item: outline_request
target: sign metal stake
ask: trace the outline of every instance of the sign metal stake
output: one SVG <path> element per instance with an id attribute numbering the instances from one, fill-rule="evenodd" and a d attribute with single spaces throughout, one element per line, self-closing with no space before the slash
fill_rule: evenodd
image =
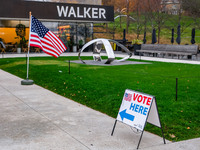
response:
<path id="1" fill-rule="evenodd" d="M 117 120 L 115 120 L 115 121 L 111 135 L 112 137 L 116 126 Z"/>
<path id="2" fill-rule="evenodd" d="M 165 138 L 162 126 L 161 122 L 160 124 L 160 128 L 162 133 L 163 139 L 164 144 L 166 144 Z M 160 117 L 158 112 L 158 117 L 160 121 Z M 156 107 L 157 109 L 157 103 L 155 103 Z M 156 101 L 155 100 L 155 102 L 156 102 Z"/>
<path id="3" fill-rule="evenodd" d="M 140 137 L 137 147 L 137 149 L 138 149 L 143 135 L 144 130 L 143 130 Z"/>

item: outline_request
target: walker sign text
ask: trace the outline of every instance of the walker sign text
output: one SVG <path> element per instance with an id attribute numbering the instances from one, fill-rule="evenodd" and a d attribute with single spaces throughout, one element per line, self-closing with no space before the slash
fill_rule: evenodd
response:
<path id="1" fill-rule="evenodd" d="M 127 89 L 124 94 L 124 96 L 122 102 L 117 118 L 117 120 L 129 125 L 136 128 L 137 129 L 143 131 L 151 106 L 152 102 L 154 97 L 146 94 L 135 91 L 129 90 Z"/>
<path id="2" fill-rule="evenodd" d="M 104 8 L 98 8 L 86 7 L 82 7 L 66 6 L 61 6 L 57 5 L 58 16 L 60 17 L 71 18 L 71 17 L 78 18 L 84 18 L 101 19 L 106 19 L 106 9 Z"/>

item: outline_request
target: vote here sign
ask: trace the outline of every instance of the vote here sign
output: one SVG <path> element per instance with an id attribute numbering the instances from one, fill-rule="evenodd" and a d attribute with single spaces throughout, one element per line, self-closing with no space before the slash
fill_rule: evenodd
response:
<path id="1" fill-rule="evenodd" d="M 122 103 L 120 107 L 119 114 L 118 112 L 117 120 L 129 125 L 136 128 L 137 129 L 143 131 L 151 106 L 154 97 L 146 94 L 135 91 L 134 91 L 127 89 L 126 88 L 123 98 Z"/>

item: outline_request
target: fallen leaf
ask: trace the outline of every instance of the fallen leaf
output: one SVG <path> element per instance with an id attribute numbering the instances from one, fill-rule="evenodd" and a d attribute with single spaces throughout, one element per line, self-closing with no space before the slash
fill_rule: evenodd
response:
<path id="1" fill-rule="evenodd" d="M 168 135 L 172 138 L 173 138 L 177 137 L 173 134 L 170 134 Z"/>

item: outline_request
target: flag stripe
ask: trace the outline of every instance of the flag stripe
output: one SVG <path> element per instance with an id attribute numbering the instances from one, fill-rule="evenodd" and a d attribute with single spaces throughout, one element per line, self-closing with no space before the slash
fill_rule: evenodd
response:
<path id="1" fill-rule="evenodd" d="M 58 55 L 60 54 L 55 50 L 51 48 L 44 46 L 43 47 L 44 49 L 48 51 L 50 51 L 55 54 Z"/>
<path id="2" fill-rule="evenodd" d="M 50 31 L 49 33 L 54 37 L 59 44 L 61 48 L 61 49 L 65 50 L 66 48 L 62 41 L 58 39 L 60 38 L 56 37 L 58 36 L 56 35 L 52 32 Z"/>
<path id="3" fill-rule="evenodd" d="M 62 52 L 62 49 L 59 44 L 56 38 L 52 36 L 51 35 L 49 31 L 47 34 L 47 35 L 49 38 L 49 40 L 50 38 L 56 48 L 61 52 Z"/>
<path id="4" fill-rule="evenodd" d="M 44 48 L 43 50 L 44 52 L 57 58 L 59 55 L 59 54 L 54 53 L 50 50 L 48 50 Z"/>
<path id="5" fill-rule="evenodd" d="M 45 41 L 46 39 L 46 41 L 51 43 L 52 44 L 52 48 L 53 47 L 60 52 L 59 48 L 55 43 L 55 41 L 51 39 L 47 34 L 44 38 Z"/>
<path id="6" fill-rule="evenodd" d="M 32 43 L 30 46 L 38 47 L 44 51 L 44 52 L 57 58 L 59 55 L 60 54 L 55 53 L 51 50 L 49 50 L 43 47 L 37 43 L 35 44 L 36 43 Z"/>
<path id="7" fill-rule="evenodd" d="M 43 41 L 43 43 L 41 43 L 36 40 L 31 40 L 31 43 L 33 43 L 29 46 L 35 46 L 40 48 L 43 49 L 44 52 L 48 51 L 50 54 L 50 52 L 56 54 L 54 55 L 58 55 L 59 57 L 59 53 L 51 46 L 46 45 Z"/>
<path id="8" fill-rule="evenodd" d="M 45 42 L 47 41 L 40 39 L 44 42 L 42 42 L 38 39 L 37 38 L 33 38 L 30 40 L 31 42 L 30 46 L 35 46 L 40 48 L 46 51 L 43 52 L 48 52 L 48 54 L 52 52 L 53 53 L 55 54 L 53 55 L 59 56 L 59 52 L 58 54 L 57 51 L 53 48 L 51 43 Z M 36 35 L 35 37 L 37 37 Z"/>

